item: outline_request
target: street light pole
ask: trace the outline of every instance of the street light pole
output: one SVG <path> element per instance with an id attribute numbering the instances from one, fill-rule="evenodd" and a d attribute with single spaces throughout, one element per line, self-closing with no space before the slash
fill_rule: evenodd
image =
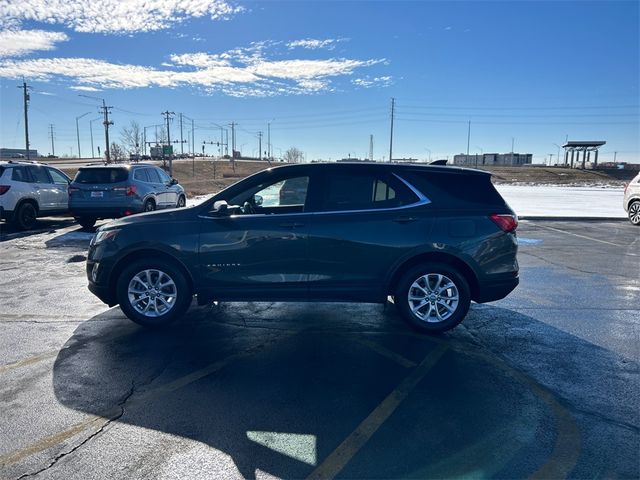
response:
<path id="1" fill-rule="evenodd" d="M 78 150 L 78 158 L 81 158 L 81 152 L 79 134 L 79 119 L 91 113 L 92 112 L 87 112 L 77 117 L 75 117 L 76 123 L 77 142 Z"/>
<path id="2" fill-rule="evenodd" d="M 95 158 L 94 148 L 94 144 L 92 128 L 92 123 L 96 121 L 101 120 L 101 118 L 95 118 L 97 119 L 90 120 L 90 131 L 91 143 L 92 159 Z"/>

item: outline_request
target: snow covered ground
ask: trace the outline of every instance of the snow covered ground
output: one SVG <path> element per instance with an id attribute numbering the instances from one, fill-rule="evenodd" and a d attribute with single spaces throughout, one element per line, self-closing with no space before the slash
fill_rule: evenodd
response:
<path id="1" fill-rule="evenodd" d="M 618 187 L 583 187 L 549 186 L 496 185 L 497 189 L 506 200 L 514 211 L 520 216 L 573 217 L 612 217 L 626 218 L 626 213 L 622 207 L 623 189 Z M 203 195 L 189 199 L 186 205 L 192 205 L 202 202 L 212 195 Z"/>
<path id="2" fill-rule="evenodd" d="M 622 205 L 623 195 L 623 188 L 546 186 L 495 185 L 497 189 L 517 214 L 521 216 L 574 217 L 612 217 L 626 218 L 626 213 Z"/>

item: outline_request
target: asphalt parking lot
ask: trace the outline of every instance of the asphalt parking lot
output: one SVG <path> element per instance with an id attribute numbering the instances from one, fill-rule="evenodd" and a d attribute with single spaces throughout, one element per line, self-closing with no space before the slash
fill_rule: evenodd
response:
<path id="1" fill-rule="evenodd" d="M 519 229 L 521 286 L 505 301 L 473 306 L 464 324 L 444 336 L 430 337 L 414 333 L 402 322 L 393 305 L 233 303 L 191 308 L 183 322 L 163 331 L 146 331 L 127 320 L 117 307 L 110 310 L 87 291 L 83 261 L 90 236 L 68 220 L 44 219 L 36 232 L 25 234 L 0 226 L 0 477 L 5 478 L 282 478 L 640 478 L 640 230 L 626 222 L 523 221 Z"/>

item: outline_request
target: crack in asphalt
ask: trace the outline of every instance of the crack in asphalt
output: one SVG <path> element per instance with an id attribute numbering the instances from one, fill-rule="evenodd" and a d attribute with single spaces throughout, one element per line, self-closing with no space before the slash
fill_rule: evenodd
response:
<path id="1" fill-rule="evenodd" d="M 93 439 L 100 435 L 112 422 L 116 421 L 122 417 L 126 411 L 125 407 L 127 402 L 134 395 L 136 388 L 134 383 L 132 380 L 131 388 L 123 398 L 115 407 L 120 409 L 120 412 L 110 417 L 93 433 L 81 442 L 73 447 L 71 450 L 61 453 L 55 456 L 48 465 L 34 472 L 23 474 L 16 479 L 19 480 L 29 477 L 34 477 L 51 468 L 58 463 L 59 460 L 73 453 Z"/>

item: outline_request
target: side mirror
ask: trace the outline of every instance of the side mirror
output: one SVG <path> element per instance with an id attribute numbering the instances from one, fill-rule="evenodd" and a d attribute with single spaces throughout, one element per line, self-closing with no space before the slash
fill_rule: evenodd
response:
<path id="1" fill-rule="evenodd" d="M 175 185 L 179 183 L 177 179 L 173 178 L 170 181 L 170 185 Z"/>
<path id="2" fill-rule="evenodd" d="M 255 194 L 254 197 L 254 202 L 255 206 L 259 206 L 263 205 L 263 198 L 261 195 Z"/>
<path id="3" fill-rule="evenodd" d="M 213 206 L 212 213 L 216 216 L 229 216 L 230 214 L 229 206 L 225 200 L 220 200 L 215 202 Z"/>

